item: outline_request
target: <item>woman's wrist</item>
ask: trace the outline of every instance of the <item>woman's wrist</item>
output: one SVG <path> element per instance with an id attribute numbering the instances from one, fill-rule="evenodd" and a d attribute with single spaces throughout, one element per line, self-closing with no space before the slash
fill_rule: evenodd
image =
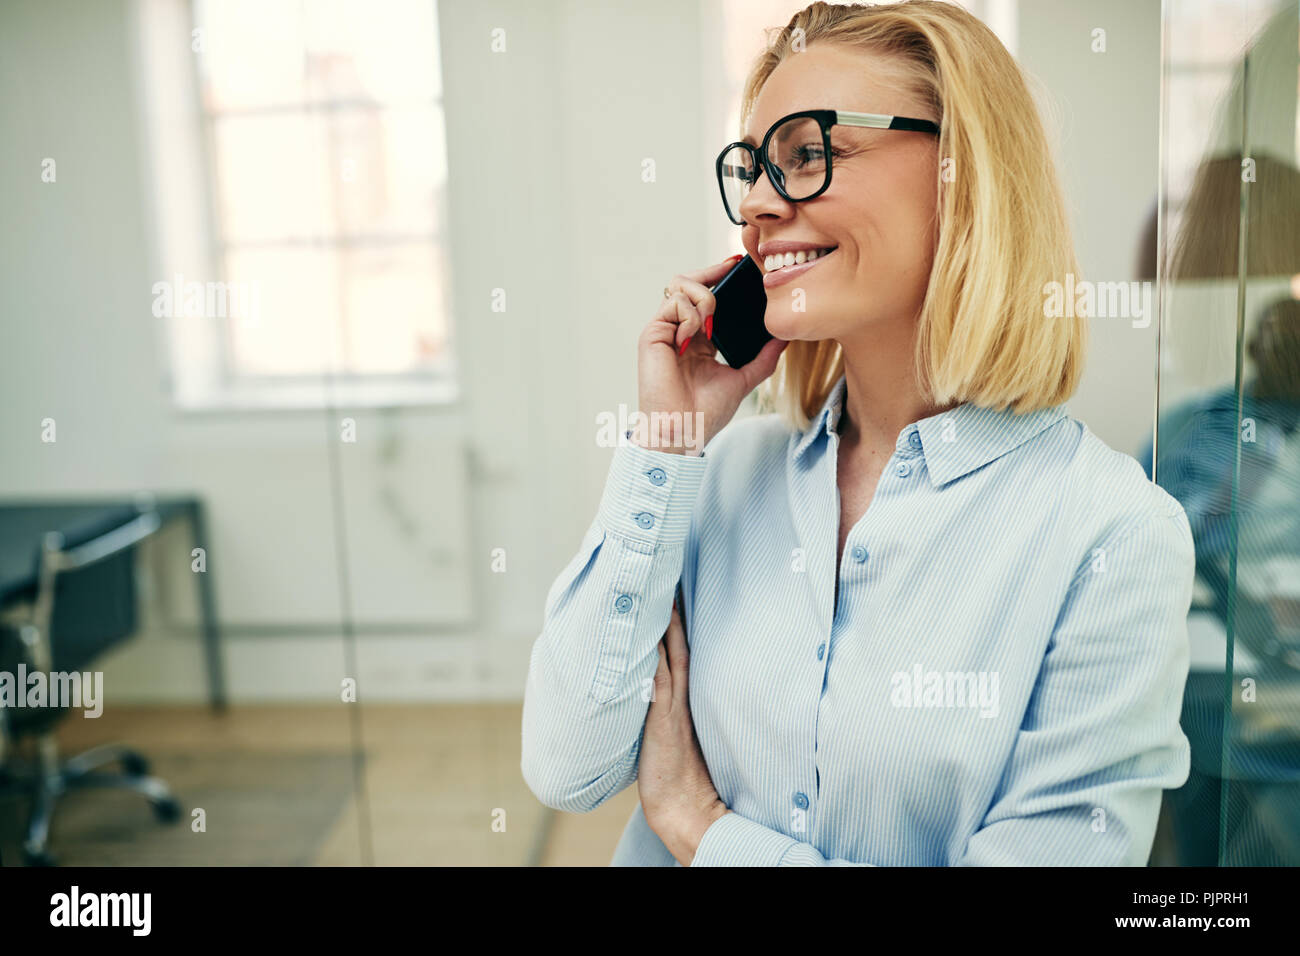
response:
<path id="1" fill-rule="evenodd" d="M 659 414 L 649 415 L 640 412 L 635 426 L 630 430 L 629 437 L 632 443 L 643 449 L 683 455 L 689 457 L 700 457 L 707 442 L 701 415 L 695 413 L 696 421 L 692 423 L 693 427 L 683 428 L 681 415 L 666 416 L 661 420 Z"/>
<path id="2" fill-rule="evenodd" d="M 678 811 L 670 819 L 652 827 L 673 856 L 684 866 L 691 865 L 705 834 L 715 821 L 725 814 L 732 812 L 720 799 L 716 799 L 709 807 L 688 811 Z"/>

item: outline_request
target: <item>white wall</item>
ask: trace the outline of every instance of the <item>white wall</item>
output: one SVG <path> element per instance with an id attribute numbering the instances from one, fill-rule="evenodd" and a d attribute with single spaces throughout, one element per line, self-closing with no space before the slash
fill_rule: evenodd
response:
<path id="1" fill-rule="evenodd" d="M 437 409 L 339 410 L 358 419 L 358 443 L 340 447 L 351 602 L 359 634 L 362 687 L 372 696 L 518 696 L 547 588 L 591 519 L 609 452 L 596 446 L 596 414 L 634 400 L 634 342 L 666 276 L 701 258 L 698 218 L 708 184 L 697 167 L 699 75 L 690 26 L 700 9 L 688 0 L 638 7 L 587 2 L 446 2 L 441 17 L 450 164 L 456 344 L 464 393 L 459 405 Z M 4 80 L 0 190 L 6 214 L 0 291 L 5 327 L 0 443 L 6 451 L 0 494 L 193 490 L 206 498 L 214 531 L 210 560 L 226 630 L 235 697 L 336 695 L 342 664 L 340 578 L 327 455 L 338 423 L 323 412 L 179 415 L 169 407 L 159 330 L 149 308 L 154 273 L 143 136 L 133 89 L 134 38 L 130 3 L 54 1 L 7 3 L 0 14 L 0 67 Z M 107 678 L 120 696 L 182 698 L 202 694 L 202 674 L 193 631 L 162 626 L 174 613 L 189 618 L 188 542 L 173 533 L 157 588 L 176 609 L 159 609 L 152 632 L 113 661 Z M 40 182 L 42 157 L 58 161 L 57 183 Z M 507 30 L 507 53 L 490 52 L 490 30 Z M 58 442 L 39 442 L 41 420 L 56 419 Z M 507 289 L 507 313 L 490 311 L 491 290 Z M 507 573 L 490 572 L 491 550 L 505 548 Z M 641 159 L 656 160 L 657 182 L 641 182 Z"/>
<path id="2" fill-rule="evenodd" d="M 596 445 L 596 415 L 636 401 L 634 342 L 669 276 L 725 254 L 707 224 L 720 215 L 711 170 L 711 119 L 720 110 L 703 95 L 714 12 L 700 0 L 635 3 L 443 0 L 442 40 L 446 84 L 456 348 L 464 394 L 454 408 L 337 411 L 358 418 L 358 443 L 340 446 L 347 554 L 363 697 L 518 697 L 546 592 L 593 516 L 610 451 Z M 129 0 L 10 0 L 0 7 L 0 210 L 0 295 L 5 342 L 0 350 L 0 495 L 190 489 L 206 499 L 214 532 L 210 560 L 225 621 L 232 688 L 237 699 L 332 697 L 346 674 L 329 454 L 338 423 L 323 411 L 182 416 L 170 408 L 159 330 L 149 308 L 156 261 L 148 175 L 134 89 L 134 39 Z M 1069 109 L 1064 165 L 1087 276 L 1130 278 L 1138 222 L 1155 190 L 1157 6 L 1104 2 L 1112 50 L 1101 64 L 1085 51 L 1094 15 L 1065 4 L 1022 4 L 1020 55 Z M 187 541 L 173 533 L 154 556 L 152 627 L 107 667 L 108 686 L 118 699 L 194 699 L 202 696 L 203 674 L 194 631 L 171 622 L 191 620 Z M 1154 335 L 1119 328 L 1098 334 L 1087 384 L 1073 410 L 1124 451 L 1150 423 Z M 41 159 L 58 160 L 58 183 L 40 182 Z M 490 53 L 490 30 L 506 28 L 507 53 Z M 57 420 L 58 443 L 40 443 L 40 421 Z M 507 573 L 489 570 L 493 548 L 505 548 Z M 508 293 L 505 314 L 489 309 L 495 287 Z M 641 181 L 646 158 L 655 161 L 656 181 Z M 1080 52 L 1062 52 L 1076 29 Z"/>
<path id="3" fill-rule="evenodd" d="M 1161 4 L 1156 0 L 1091 0 L 1087 3 L 1020 1 L 1019 6 L 1019 62 L 1042 86 L 1057 124 L 1058 164 L 1072 220 L 1082 278 L 1095 282 L 1126 282 L 1138 279 L 1139 237 L 1156 201 L 1159 181 L 1159 107 Z M 1145 328 L 1134 328 L 1132 319 L 1098 317 L 1091 320 L 1088 364 L 1081 387 L 1067 407 L 1116 450 L 1134 455 L 1151 431 L 1154 421 L 1157 318 Z M 1105 29 L 1106 52 L 1093 52 L 1093 29 Z"/>

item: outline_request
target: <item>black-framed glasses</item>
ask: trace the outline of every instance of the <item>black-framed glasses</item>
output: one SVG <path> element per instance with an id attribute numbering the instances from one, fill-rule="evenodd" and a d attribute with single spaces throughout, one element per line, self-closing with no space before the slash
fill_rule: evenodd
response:
<path id="1" fill-rule="evenodd" d="M 768 131 L 758 148 L 744 142 L 731 143 L 722 150 L 716 161 L 717 175 L 725 209 L 731 221 L 737 225 L 745 224 L 739 213 L 740 204 L 764 170 L 778 194 L 790 202 L 806 201 L 823 193 L 830 185 L 835 151 L 830 142 L 830 130 L 833 125 L 923 132 L 938 135 L 941 127 L 931 121 L 897 116 L 822 109 L 796 112 L 779 119 Z"/>

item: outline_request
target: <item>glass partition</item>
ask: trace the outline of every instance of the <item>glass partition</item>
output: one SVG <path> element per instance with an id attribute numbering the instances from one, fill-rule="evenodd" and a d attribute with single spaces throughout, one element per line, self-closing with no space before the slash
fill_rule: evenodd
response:
<path id="1" fill-rule="evenodd" d="M 1170 0 L 1164 4 L 1162 181 L 1159 238 L 1162 302 L 1155 453 L 1143 460 L 1157 482 L 1181 502 L 1192 526 L 1197 558 L 1197 583 L 1189 618 L 1191 661 L 1183 708 L 1183 727 L 1192 745 L 1189 782 L 1165 801 L 1174 865 L 1295 865 L 1300 862 L 1300 435 L 1295 431 L 1300 397 L 1300 178 L 1297 168 L 1297 6 L 1294 2 Z"/>

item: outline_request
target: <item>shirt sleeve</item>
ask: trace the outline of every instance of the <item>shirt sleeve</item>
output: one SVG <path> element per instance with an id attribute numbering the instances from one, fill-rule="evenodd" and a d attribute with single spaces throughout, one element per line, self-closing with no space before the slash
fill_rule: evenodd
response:
<path id="1" fill-rule="evenodd" d="M 1145 865 L 1153 843 L 1162 790 L 1179 787 L 1187 780 L 1191 750 L 1178 722 L 1189 659 L 1186 625 L 1194 572 L 1193 542 L 1185 513 L 1170 498 L 1171 511 L 1144 520 L 1094 549 L 1070 586 L 997 794 L 980 825 L 953 866 L 1058 865 Z M 871 864 L 824 856 L 811 845 L 731 812 L 711 823 L 701 840 L 691 866 L 834 866 Z"/>
<path id="2" fill-rule="evenodd" d="M 521 770 L 527 784 L 543 805 L 570 812 L 589 812 L 635 780 L 642 733 L 658 658 L 657 646 L 667 627 L 689 537 L 694 504 L 708 464 L 704 456 L 684 456 L 625 444 L 615 448 L 597 515 L 574 557 L 555 580 L 546 600 L 542 631 L 532 649 L 523 705 Z"/>
<path id="3" fill-rule="evenodd" d="M 840 858 L 827 858 L 810 845 L 744 817 L 732 811 L 721 816 L 710 825 L 701 839 L 691 863 L 691 867 L 722 866 L 751 866 L 755 867 L 778 866 L 872 866 L 873 864 L 856 862 Z"/>
<path id="4" fill-rule="evenodd" d="M 1145 866 L 1152 847 L 1163 790 L 1180 787 L 1188 777 L 1191 749 L 1178 721 L 1190 661 L 1186 625 L 1194 574 L 1193 542 L 1185 512 L 1169 497 L 1169 511 L 1147 518 L 1092 550 L 1068 590 L 999 789 L 980 827 L 954 865 Z"/>

